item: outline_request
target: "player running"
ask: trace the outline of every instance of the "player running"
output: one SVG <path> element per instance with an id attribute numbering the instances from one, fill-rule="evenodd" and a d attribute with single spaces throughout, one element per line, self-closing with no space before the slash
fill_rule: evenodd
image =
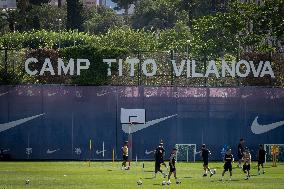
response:
<path id="1" fill-rule="evenodd" d="M 228 149 L 225 155 L 224 160 L 225 164 L 224 162 L 224 169 L 222 173 L 222 176 L 221 181 L 223 181 L 223 179 L 225 172 L 227 172 L 229 169 L 230 175 L 230 179 L 231 181 L 232 173 L 232 164 L 234 160 L 231 150 L 232 149 Z"/>
<path id="2" fill-rule="evenodd" d="M 175 165 L 176 161 L 176 154 L 177 150 L 178 149 L 174 148 L 173 149 L 170 156 L 169 164 L 170 170 L 168 176 L 168 180 L 167 184 L 170 185 L 171 183 L 170 178 L 173 172 L 176 182 L 176 184 L 180 184 L 181 183 L 178 179 L 176 175 L 176 169 Z"/>
<path id="3" fill-rule="evenodd" d="M 260 164 L 262 167 L 262 171 L 263 175 L 265 173 L 264 169 L 264 165 L 263 165 L 265 161 L 265 159 L 266 151 L 264 149 L 262 144 L 259 145 L 258 156 L 257 155 L 258 159 L 258 175 L 260 175 Z"/>
<path id="4" fill-rule="evenodd" d="M 240 142 L 238 145 L 238 167 L 241 168 L 242 168 L 241 164 L 243 157 L 244 148 L 244 144 L 245 140 L 242 138 L 241 137 Z"/>
<path id="5" fill-rule="evenodd" d="M 123 156 L 122 169 L 128 170 L 130 168 L 126 166 L 126 162 L 128 161 L 128 141 L 125 141 L 124 146 L 121 148 Z"/>
<path id="6" fill-rule="evenodd" d="M 165 149 L 163 147 L 163 143 L 161 142 L 159 146 L 156 148 L 155 153 L 155 174 L 154 178 L 156 178 L 156 176 L 157 172 L 161 172 L 163 175 L 165 179 L 166 175 L 166 174 L 162 172 L 161 168 L 161 164 L 165 165 L 165 168 L 166 166 L 165 162 L 164 164 L 164 160 L 163 156 L 164 158 Z"/>
<path id="7" fill-rule="evenodd" d="M 248 180 L 250 176 L 250 169 L 251 159 L 251 155 L 248 149 L 246 149 L 243 154 L 243 158 L 244 162 L 243 169 L 244 173 L 246 173 L 246 179 L 244 180 Z"/>
<path id="8" fill-rule="evenodd" d="M 206 177 L 207 175 L 207 171 L 211 172 L 210 173 L 210 177 L 214 174 L 212 170 L 208 167 L 208 161 L 209 163 L 208 158 L 208 156 L 211 154 L 209 150 L 207 149 L 205 144 L 203 144 L 201 150 L 201 154 L 203 161 L 203 166 L 205 173 L 204 171 L 203 177 Z"/>

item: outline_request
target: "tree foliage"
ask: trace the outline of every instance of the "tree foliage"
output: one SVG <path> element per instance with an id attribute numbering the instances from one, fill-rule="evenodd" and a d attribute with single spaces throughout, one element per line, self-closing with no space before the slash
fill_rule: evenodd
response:
<path id="1" fill-rule="evenodd" d="M 148 30 L 151 29 L 163 29 L 170 28 L 174 27 L 175 23 L 182 20 L 182 21 L 187 22 L 187 13 L 183 10 L 179 10 L 177 9 L 179 1 L 173 0 L 154 0 L 156 1 L 149 0 L 145 0 L 143 1 L 139 1 L 139 2 L 135 8 L 135 10 L 134 14 L 132 18 L 132 24 L 134 28 L 144 28 Z"/>
<path id="2" fill-rule="evenodd" d="M 82 3 L 78 0 L 66 0 L 67 4 L 67 17 L 66 28 L 68 29 L 82 31 L 83 29 L 82 25 L 84 20 L 83 19 L 82 13 L 83 11 L 83 7 Z"/>
<path id="3" fill-rule="evenodd" d="M 107 32 L 109 28 L 116 26 L 121 26 L 123 25 L 123 21 L 122 18 L 117 15 L 114 10 L 111 9 L 103 6 L 99 6 L 90 9 L 86 11 L 86 19 L 83 25 L 85 31 L 96 34 L 106 33 Z"/>

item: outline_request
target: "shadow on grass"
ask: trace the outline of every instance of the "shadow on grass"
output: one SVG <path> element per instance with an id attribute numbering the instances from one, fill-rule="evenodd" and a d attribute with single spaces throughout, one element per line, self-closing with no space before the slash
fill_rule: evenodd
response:
<path id="1" fill-rule="evenodd" d="M 155 179 L 152 177 L 145 177 L 147 178 L 143 178 L 146 179 Z"/>
<path id="2" fill-rule="evenodd" d="M 185 178 L 194 178 L 190 176 L 184 176 L 186 177 L 182 177 Z"/>

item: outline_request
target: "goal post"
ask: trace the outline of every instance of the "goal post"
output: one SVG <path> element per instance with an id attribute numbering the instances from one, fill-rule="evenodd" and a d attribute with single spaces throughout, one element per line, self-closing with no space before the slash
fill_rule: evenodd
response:
<path id="1" fill-rule="evenodd" d="M 177 149 L 177 154 L 176 159 L 177 163 L 179 161 L 184 161 L 188 162 L 191 161 L 195 162 L 196 148 L 196 144 L 176 144 L 175 146 Z"/>
<path id="2" fill-rule="evenodd" d="M 264 150 L 266 151 L 265 162 L 270 161 L 274 160 L 273 159 L 273 154 L 272 156 L 273 152 L 272 152 L 273 150 L 273 146 L 276 146 L 277 148 L 277 161 L 279 162 L 283 162 L 284 160 L 284 144 L 264 144 Z"/>

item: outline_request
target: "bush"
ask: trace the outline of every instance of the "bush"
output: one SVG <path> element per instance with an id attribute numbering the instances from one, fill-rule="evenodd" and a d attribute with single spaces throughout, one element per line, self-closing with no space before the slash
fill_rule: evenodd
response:
<path id="1" fill-rule="evenodd" d="M 108 65 L 105 63 L 103 63 L 103 59 L 106 58 L 115 58 L 113 59 L 121 58 L 125 58 L 126 55 L 127 57 L 128 52 L 127 50 L 118 48 L 107 48 L 101 49 L 97 47 L 88 45 L 83 46 L 83 45 L 79 46 L 76 46 L 63 49 L 60 49 L 59 53 L 60 57 L 63 57 L 68 60 L 71 58 L 78 59 L 76 58 L 81 58 L 88 59 L 90 62 L 90 66 L 88 70 L 83 70 L 81 71 L 81 75 L 72 77 L 72 83 L 74 84 L 87 85 L 106 85 L 110 84 L 110 80 L 111 78 L 107 76 L 107 71 Z M 112 67 L 112 71 L 117 71 L 117 67 L 118 66 L 114 65 Z"/>

